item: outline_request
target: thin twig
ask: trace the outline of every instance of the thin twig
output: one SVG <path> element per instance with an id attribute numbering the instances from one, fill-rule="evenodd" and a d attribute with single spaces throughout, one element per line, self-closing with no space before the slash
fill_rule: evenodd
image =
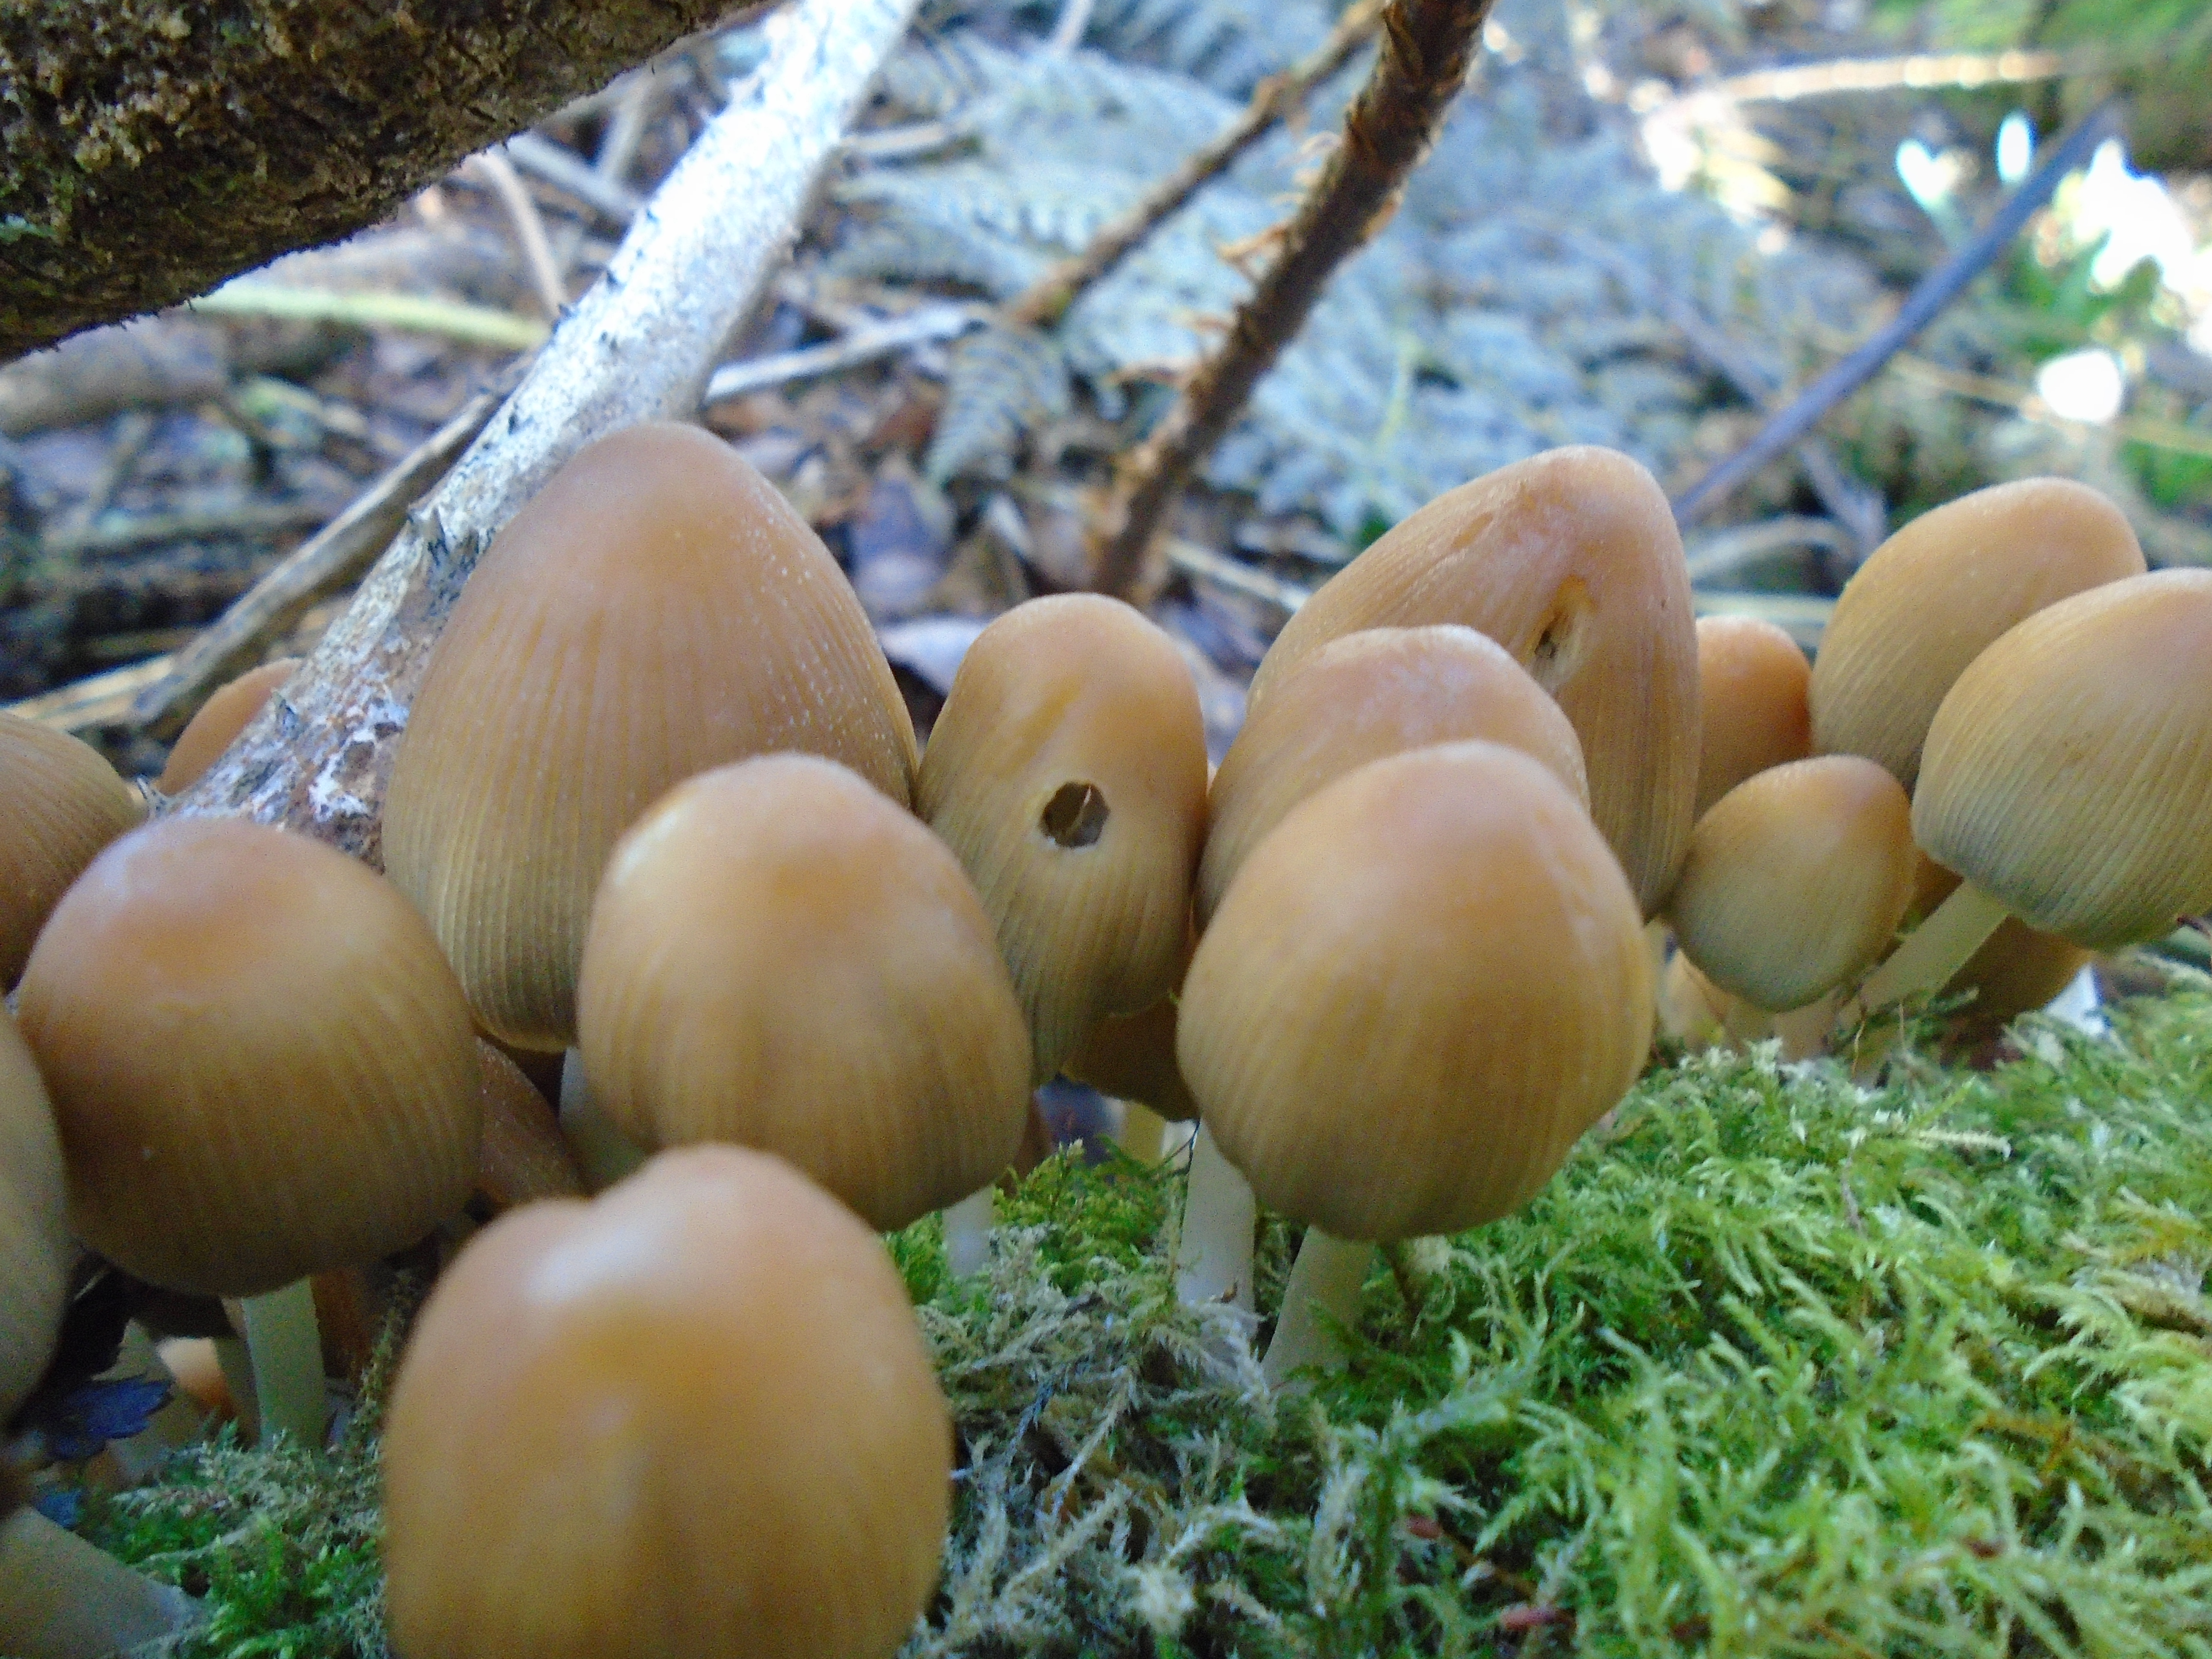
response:
<path id="1" fill-rule="evenodd" d="M 1159 225 L 1188 203 L 1206 183 L 1229 167 L 1256 142 L 1304 105 L 1314 88 L 1348 63 L 1376 32 L 1379 0 L 1358 0 L 1342 16 L 1327 40 L 1305 59 L 1259 85 L 1244 112 L 1212 142 L 1194 152 L 1133 206 L 1101 228 L 1081 253 L 1058 265 L 1006 305 L 1001 315 L 1012 326 L 1035 326 L 1055 322 L 1082 293 L 1109 273 Z"/>
<path id="2" fill-rule="evenodd" d="M 91 523 L 58 530 L 41 538 L 41 550 L 50 555 L 73 558 L 117 554 L 173 542 L 264 537 L 322 521 L 329 507 L 302 500 L 269 501 L 248 500 L 213 507 L 201 507 L 113 519 L 96 519 Z"/>
<path id="3" fill-rule="evenodd" d="M 1789 548 L 1818 547 L 1844 555 L 1854 550 L 1850 533 L 1832 520 L 1783 515 L 1711 533 L 1686 548 L 1686 566 L 1693 585 L 1730 573 L 1767 555 Z"/>
<path id="4" fill-rule="evenodd" d="M 2102 54 L 2066 53 L 2051 50 L 2013 50 L 1990 53 L 1913 54 L 1875 58 L 1836 59 L 1729 76 L 1689 95 L 1716 94 L 1735 102 L 1784 101 L 1839 93 L 1903 89 L 1966 88 L 2026 82 L 2102 71 L 2112 66 L 2112 59 Z"/>
<path id="5" fill-rule="evenodd" d="M 72 732 L 104 726 L 129 722 L 133 700 L 148 686 L 157 682 L 171 670 L 174 657 L 162 654 L 75 682 L 6 706 L 6 713 Z"/>
<path id="6" fill-rule="evenodd" d="M 355 580 L 400 529 L 410 507 L 443 477 L 495 411 L 504 394 L 489 392 L 476 398 L 322 529 L 261 578 L 176 657 L 168 674 L 138 694 L 130 710 L 132 721 L 161 735 L 173 718 L 197 707 L 220 683 L 250 665 L 267 643 L 292 627 L 319 599 Z"/>
<path id="7" fill-rule="evenodd" d="M 1086 33 L 1096 0 L 1065 0 L 1046 49 L 1054 54 L 1064 55 L 1079 47 Z"/>
<path id="8" fill-rule="evenodd" d="M 1381 13 L 1381 51 L 1367 81 L 1346 112 L 1340 141 L 1284 232 L 1273 259 L 1237 313 L 1224 343 L 1196 369 L 1175 405 L 1120 470 L 1093 585 L 1106 592 L 1126 595 L 1139 586 L 1154 531 L 1186 479 L 1234 421 L 1255 386 L 1301 326 L 1338 266 L 1367 241 L 1389 216 L 1404 179 L 1424 153 L 1466 77 L 1472 46 L 1489 10 L 1490 0 L 1389 0 Z"/>
<path id="9" fill-rule="evenodd" d="M 835 373 L 918 345 L 953 338 L 978 325 L 981 318 L 970 308 L 946 304 L 925 306 L 900 316 L 859 325 L 834 341 L 721 367 L 709 382 L 702 403 L 708 408 L 765 389 Z"/>
<path id="10" fill-rule="evenodd" d="M 1872 379 L 1886 362 L 1925 326 L 2006 248 L 2069 173 L 2085 165 L 2099 145 L 2117 130 L 2118 106 L 2107 103 L 2091 113 L 2059 143 L 1977 234 L 1922 281 L 1887 325 L 1808 386 L 1771 418 L 1744 449 L 1717 465 L 1674 503 L 1676 517 L 1684 526 L 1695 522 L 1737 488 L 1800 441 L 1830 410 Z"/>
<path id="11" fill-rule="evenodd" d="M 557 320 L 568 301 L 564 279 L 549 242 L 541 215 L 512 162 L 500 151 L 491 149 L 471 157 L 466 169 L 480 175 L 499 200 L 510 222 L 540 301 L 549 319 Z"/>
<path id="12" fill-rule="evenodd" d="M 606 177 L 568 149 L 532 132 L 523 132 L 508 140 L 502 149 L 514 167 L 586 205 L 611 224 L 626 225 L 642 204 L 643 198 L 617 179 Z"/>
<path id="13" fill-rule="evenodd" d="M 422 295 L 392 293 L 356 293 L 291 287 L 254 276 L 236 279 L 187 305 L 188 312 L 206 315 L 329 323 L 361 329 L 381 326 L 437 335 L 465 344 L 508 350 L 526 350 L 543 343 L 550 331 L 544 322 L 491 307 Z"/>
<path id="14" fill-rule="evenodd" d="M 1279 579 L 1255 566 L 1221 555 L 1197 544 L 1176 537 L 1165 539 L 1164 550 L 1170 566 L 1186 575 L 1268 604 L 1288 615 L 1296 613 L 1310 597 L 1312 590 Z"/>

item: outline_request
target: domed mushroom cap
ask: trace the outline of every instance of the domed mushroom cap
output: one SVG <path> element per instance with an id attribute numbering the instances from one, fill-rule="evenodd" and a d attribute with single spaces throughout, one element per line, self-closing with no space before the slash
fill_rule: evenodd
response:
<path id="1" fill-rule="evenodd" d="M 1221 1150 L 1267 1205 L 1346 1240 L 1383 1240 L 1458 1231 L 1509 1213 L 1544 1186 L 1579 1135 L 1633 1082 L 1650 1042 L 1654 987 L 1638 911 L 1617 863 L 1576 801 L 1545 767 L 1516 750 L 1480 741 L 1422 749 L 1368 763 L 1308 798 L 1252 853 L 1200 941 L 1182 994 L 1178 1050 L 1183 1073 Z"/>
<path id="2" fill-rule="evenodd" d="M 1207 774 L 1202 722 L 1192 675 L 1167 635 L 1128 605 L 1095 595 L 1068 595 L 1031 600 L 1006 612 L 981 631 L 963 657 L 922 761 L 917 785 L 917 810 L 958 856 L 996 927 L 1000 944 L 1030 1025 L 1034 1078 L 1048 1080 L 1101 1018 L 1146 1007 L 1176 981 L 1203 828 Z"/>
<path id="3" fill-rule="evenodd" d="M 1808 697 L 1811 665 L 1788 632 L 1763 619 L 1734 616 L 1700 617 L 1696 623 L 1701 718 L 1701 749 L 1695 811 L 1700 817 L 1729 791 L 1759 772 L 1807 757 L 1812 752 Z"/>
<path id="4" fill-rule="evenodd" d="M 1668 909 L 1683 951 L 1716 987 L 1771 1012 L 1802 1007 L 1878 960 L 1890 944 L 1911 896 L 1916 864 L 1908 799 L 1888 771 L 1860 756 L 1832 756 L 1798 761 L 1759 772 L 1729 792 L 1699 820 Z"/>
<path id="5" fill-rule="evenodd" d="M 1925 514 L 1889 538 L 1847 583 L 1823 636 L 1808 692 L 1816 752 L 1862 754 L 1887 767 L 1909 793 L 1916 787 L 1929 723 L 1955 679 L 1987 647 L 2018 623 L 2057 599 L 2144 571 L 2143 556 L 2126 518 L 2097 491 L 2067 479 L 2033 477 L 1978 490 Z"/>
<path id="6" fill-rule="evenodd" d="M 177 795 L 198 781 L 298 668 L 301 659 L 285 656 L 261 665 L 236 678 L 216 690 L 193 715 L 178 736 L 154 787 L 165 795 Z"/>
<path id="7" fill-rule="evenodd" d="M 1297 665 L 1331 640 L 1363 629 L 1460 623 L 1497 640 L 1554 698 L 1577 732 L 1586 767 L 1592 817 L 1623 865 L 1647 915 L 1670 889 L 1690 832 L 1698 765 L 1696 644 L 1686 566 L 1669 504 L 1648 472 L 1630 458 L 1601 447 L 1573 447 L 1549 451 L 1444 493 L 1400 523 L 1323 586 L 1286 625 L 1260 665 L 1251 691 L 1255 709 Z"/>
<path id="8" fill-rule="evenodd" d="M 219 1295 L 258 1295 L 319 1271 L 366 1261 L 410 1244 L 462 1206 L 477 1170 L 480 1114 L 476 1047 L 465 1001 L 427 927 L 393 887 L 361 864 L 313 840 L 238 820 L 168 818 L 132 833 L 97 859 L 58 908 L 26 970 L 20 1004 L 22 1029 L 49 1087 L 65 1152 L 72 1224 L 90 1246 L 134 1275 L 167 1288 Z"/>
<path id="9" fill-rule="evenodd" d="M 72 736 L 0 711 L 0 989 L 13 989 L 40 928 L 70 884 L 105 845 L 138 823 L 144 815 L 143 801 L 96 750 Z"/>
<path id="10" fill-rule="evenodd" d="M 915 744 L 902 697 L 857 599 L 820 539 L 763 478 L 726 445 L 696 428 L 652 423 L 610 434 L 578 453 L 501 531 L 469 580 L 433 653 L 394 767 L 382 830 L 387 870 L 431 921 L 487 1030 L 525 1048 L 573 1045 L 574 982 L 592 895 L 616 839 L 651 803 L 685 776 L 755 754 L 792 749 L 844 763 L 902 806 L 909 801 Z"/>
<path id="11" fill-rule="evenodd" d="M 12 1017 L 0 1009 L 0 1423 L 10 1417 L 41 1377 L 59 1331 L 75 1251 L 68 1232 L 60 1145 L 42 1083 Z"/>
<path id="12" fill-rule="evenodd" d="M 1030 1064 L 1026 1030 L 988 921 L 956 860 L 928 829 L 843 768 L 809 756 L 762 757 L 694 777 L 656 805 L 619 844 L 594 908 L 580 994 L 580 1047 L 594 1098 L 624 1133 L 646 1149 L 721 1139 L 776 1152 L 884 1231 L 902 1226 L 984 1186 L 1012 1158 L 1027 1117 Z"/>
<path id="13" fill-rule="evenodd" d="M 2172 568 L 2112 582 L 2049 605 L 2008 631 L 1960 674 L 1931 724 L 1912 818 L 1915 838 L 1933 859 L 1981 888 L 2033 927 L 2096 951 L 2162 936 L 2178 918 L 2212 905 L 2212 570 Z"/>
<path id="14" fill-rule="evenodd" d="M 1555 702 L 1496 641 L 1464 626 L 1370 629 L 1328 641 L 1251 709 L 1209 790 L 1209 822 L 1195 902 L 1201 927 L 1211 916 L 1245 856 L 1297 802 L 1357 766 L 1383 756 L 1444 742 L 1480 738 L 1520 750 L 1545 764 L 1578 800 L 1589 801 L 1583 757 L 1574 729 Z"/>
<path id="15" fill-rule="evenodd" d="M 438 1285 L 419 1322 L 395 1385 L 383 1444 L 390 1628 L 400 1659 L 658 1659 L 681 1654 L 742 1659 L 890 1659 L 936 1582 L 949 1511 L 951 1425 L 903 1286 L 880 1243 L 852 1214 L 773 1158 L 732 1147 L 697 1147 L 664 1155 L 590 1204 L 554 1200 L 513 1212 L 478 1234 Z"/>

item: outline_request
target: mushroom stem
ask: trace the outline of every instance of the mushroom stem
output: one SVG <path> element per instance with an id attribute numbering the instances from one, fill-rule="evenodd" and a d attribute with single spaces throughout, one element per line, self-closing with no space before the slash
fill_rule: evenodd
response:
<path id="1" fill-rule="evenodd" d="M 1838 1012 L 1838 1024 L 1853 1026 L 1869 1014 L 1917 994 L 1938 990 L 1957 975 L 2009 914 L 2000 901 L 1971 881 L 1964 882 L 1881 964 Z"/>
<path id="2" fill-rule="evenodd" d="M 22 1659 L 101 1659 L 168 1637 L 198 1620 L 199 1604 L 174 1587 L 157 1583 L 58 1525 L 34 1509 L 25 1508 L 0 1525 L 0 1650 Z"/>
<path id="3" fill-rule="evenodd" d="M 642 1164 L 647 1155 L 619 1130 L 592 1097 L 579 1049 L 569 1048 L 565 1054 L 560 1086 L 559 1120 L 561 1131 L 584 1177 L 587 1190 L 595 1194 L 624 1178 Z"/>
<path id="4" fill-rule="evenodd" d="M 957 1279 L 965 1279 L 981 1271 L 988 1261 L 991 1231 L 994 1224 L 993 1185 L 987 1183 L 975 1193 L 943 1210 L 945 1242 L 949 1271 Z"/>
<path id="5" fill-rule="evenodd" d="M 1339 1240 L 1316 1227 L 1309 1227 L 1287 1282 L 1276 1330 L 1261 1363 L 1262 1376 L 1271 1389 L 1280 1390 L 1297 1370 L 1309 1366 L 1340 1369 L 1349 1357 L 1334 1328 L 1353 1328 L 1358 1324 L 1359 1296 L 1376 1247 L 1371 1243 Z"/>
<path id="6" fill-rule="evenodd" d="M 1141 1164 L 1156 1164 L 1161 1158 L 1166 1121 L 1147 1106 L 1134 1101 L 1125 1101 L 1122 1125 L 1117 1138 L 1121 1149 Z"/>
<path id="7" fill-rule="evenodd" d="M 260 1439 L 264 1445 L 276 1431 L 286 1431 L 311 1452 L 323 1449 L 328 1402 L 321 1356 L 320 1336 L 310 1281 L 303 1279 L 272 1292 L 241 1299 L 246 1346 L 252 1361 L 254 1392 L 258 1405 Z"/>
<path id="8" fill-rule="evenodd" d="M 1805 1006 L 1771 1015 L 1772 1033 L 1781 1043 L 1783 1059 L 1791 1061 L 1810 1059 L 1822 1053 L 1842 1000 L 1841 992 L 1831 991 Z"/>
<path id="9" fill-rule="evenodd" d="M 1256 1199 L 1247 1179 L 1222 1154 L 1210 1130 L 1201 1122 L 1193 1140 L 1185 1211 L 1174 1257 L 1179 1299 L 1188 1306 L 1225 1301 L 1249 1313 L 1255 1308 L 1252 1279 L 1253 1235 L 1257 1216 Z"/>
<path id="10" fill-rule="evenodd" d="M 252 1366 L 245 1341 L 234 1336 L 222 1336 L 212 1340 L 216 1358 L 236 1408 L 240 1434 L 248 1441 L 258 1439 L 260 1419 L 259 1404 L 255 1392 Z"/>

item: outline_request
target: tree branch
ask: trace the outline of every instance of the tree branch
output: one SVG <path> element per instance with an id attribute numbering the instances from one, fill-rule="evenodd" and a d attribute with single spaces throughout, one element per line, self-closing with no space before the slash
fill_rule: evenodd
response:
<path id="1" fill-rule="evenodd" d="M 1116 483 L 1092 586 L 1109 593 L 1127 594 L 1139 586 L 1155 529 L 1188 476 L 1232 423 L 1257 381 L 1300 328 L 1339 264 L 1364 245 L 1387 218 L 1403 180 L 1425 150 L 1466 76 L 1472 46 L 1491 0 L 1389 0 L 1381 15 L 1382 49 L 1369 79 L 1346 115 L 1342 138 L 1282 236 L 1276 256 L 1237 314 L 1226 341 L 1197 370 L 1152 434 L 1124 462 Z"/>

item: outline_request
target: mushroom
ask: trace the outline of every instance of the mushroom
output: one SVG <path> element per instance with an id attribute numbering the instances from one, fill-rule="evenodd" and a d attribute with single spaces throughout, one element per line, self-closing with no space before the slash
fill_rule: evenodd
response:
<path id="1" fill-rule="evenodd" d="M 2128 520 L 2097 491 L 2067 479 L 2033 477 L 1973 492 L 1923 514 L 1887 539 L 1850 578 L 1826 628 L 1808 690 L 1815 752 L 1863 755 L 1886 766 L 1909 792 L 1915 788 L 1930 721 L 1954 681 L 1986 647 L 2021 621 L 2057 600 L 2144 571 L 2143 557 Z"/>
<path id="2" fill-rule="evenodd" d="M 27 1398 L 45 1370 L 59 1329 L 76 1253 L 68 1231 L 61 1147 L 45 1089 L 13 1017 L 0 1008 L 0 1424 L 3 1424 Z"/>
<path id="3" fill-rule="evenodd" d="M 593 1201 L 550 1200 L 502 1216 L 472 1239 L 428 1299 L 395 1382 L 383 1443 L 389 1629 L 398 1659 L 663 1659 L 665 1655 L 890 1659 L 924 1607 L 939 1571 L 951 1496 L 951 1423 L 903 1286 L 882 1244 L 857 1218 L 775 1158 L 732 1146 L 668 1152 Z"/>
<path id="4" fill-rule="evenodd" d="M 811 756 L 775 755 L 714 769 L 679 784 L 619 842 L 593 908 L 579 993 L 580 1048 L 593 1097 L 617 1129 L 645 1151 L 710 1139 L 775 1152 L 881 1229 L 895 1230 L 985 1187 L 1012 1158 L 1027 1121 L 1030 1063 L 1026 1030 L 988 921 L 956 859 L 925 826 L 846 769 Z"/>
<path id="5" fill-rule="evenodd" d="M 2212 907 L 2212 570 L 2167 569 L 2109 582 L 2051 604 L 2014 627 L 1959 675 L 1929 727 L 1911 813 L 1915 840 L 1929 856 L 1965 879 L 1863 987 L 1847 1018 L 1947 983 L 2008 914 L 2089 950 L 2112 949 L 2163 935 L 2179 917 Z"/>
<path id="6" fill-rule="evenodd" d="M 2094 953 L 2057 935 L 2039 932 L 2015 916 L 2008 916 L 1960 970 L 1940 988 L 1942 997 L 1971 994 L 1972 1000 L 1953 1017 L 1950 1036 L 1974 1046 L 1993 1040 L 2021 1014 L 2046 1007 L 2079 977 L 2093 959 Z M 1921 854 L 1910 915 L 1923 918 L 1959 887 L 1960 877 Z"/>
<path id="7" fill-rule="evenodd" d="M 1554 702 L 1497 641 L 1465 626 L 1368 629 L 1328 641 L 1253 706 L 1208 792 L 1209 822 L 1194 903 L 1200 927 L 1206 926 L 1249 851 L 1300 800 L 1354 767 L 1382 756 L 1443 742 L 1481 738 L 1522 750 L 1544 763 L 1579 801 L 1589 801 L 1583 754 L 1573 727 Z"/>
<path id="8" fill-rule="evenodd" d="M 479 1036 L 477 1046 L 483 1127 L 476 1191 L 497 1212 L 544 1198 L 583 1196 L 586 1190 L 582 1175 L 562 1135 L 556 1115 L 519 1065 L 493 1043 Z"/>
<path id="9" fill-rule="evenodd" d="M 1310 1224 L 1264 1369 L 1274 1382 L 1329 1353 L 1325 1320 L 1350 1323 L 1372 1242 L 1459 1231 L 1510 1212 L 1547 1182 L 1576 1139 L 1634 1080 L 1650 1041 L 1654 988 L 1637 904 L 1618 863 L 1575 799 L 1547 768 L 1514 749 L 1476 740 L 1414 750 L 1368 763 L 1295 807 L 1248 858 L 1199 945 L 1182 991 L 1178 1049 L 1183 1072 L 1218 1147 L 1268 1206 Z"/>
<path id="10" fill-rule="evenodd" d="M 477 1167 L 478 1066 L 465 1003 L 426 925 L 393 887 L 361 864 L 317 842 L 240 820 L 167 818 L 127 835 L 97 858 L 58 907 L 27 966 L 19 1001 L 21 1025 L 54 1104 L 65 1160 L 72 1226 L 91 1247 L 134 1276 L 173 1290 L 241 1297 L 264 1421 L 319 1448 L 325 1402 L 307 1276 L 410 1245 L 463 1206 Z"/>
<path id="11" fill-rule="evenodd" d="M 1805 655 L 1786 631 L 1768 621 L 1747 617 L 1717 616 L 1699 618 L 1696 624 L 1702 743 L 1694 815 L 1699 818 L 1729 790 L 1761 771 L 1808 757 L 1812 752 L 1808 696 L 1810 668 Z"/>
<path id="12" fill-rule="evenodd" d="M 189 720 L 177 738 L 154 787 L 163 795 L 173 796 L 185 791 L 208 770 L 298 667 L 301 659 L 288 656 L 270 660 L 231 680 L 214 692 Z"/>
<path id="13" fill-rule="evenodd" d="M 1204 823 L 1206 769 L 1203 726 L 1192 675 L 1169 636 L 1128 605 L 1097 595 L 1074 594 L 1031 600 L 1005 613 L 981 632 L 963 659 L 920 767 L 916 808 L 958 857 L 990 916 L 1031 1031 L 1033 1081 L 1048 1081 L 1104 1017 L 1139 1011 L 1166 994 L 1178 976 Z"/>
<path id="14" fill-rule="evenodd" d="M 14 988 L 41 927 L 70 884 L 105 845 L 138 823 L 144 816 L 144 802 L 96 750 L 72 736 L 0 711 L 0 989 Z"/>
<path id="15" fill-rule="evenodd" d="M 1696 647 L 1686 564 L 1668 500 L 1643 466 L 1609 449 L 1569 446 L 1520 461 L 1439 495 L 1385 534 L 1322 586 L 1287 623 L 1260 665 L 1250 692 L 1255 714 L 1297 665 L 1332 640 L 1364 628 L 1460 623 L 1498 641 L 1559 704 L 1580 738 L 1593 818 L 1621 862 L 1647 915 L 1670 890 L 1692 827 L 1698 752 Z"/>
<path id="16" fill-rule="evenodd" d="M 685 776 L 754 754 L 797 749 L 843 762 L 899 805 L 908 804 L 915 746 L 902 697 L 857 599 L 821 541 L 769 483 L 726 445 L 697 428 L 653 422 L 605 436 L 572 457 L 499 533 L 465 586 L 431 657 L 394 765 L 383 823 L 383 853 L 391 876 L 429 920 L 486 1031 L 515 1047 L 556 1051 L 574 1043 L 574 986 L 592 894 L 617 838 L 647 806 Z"/>

